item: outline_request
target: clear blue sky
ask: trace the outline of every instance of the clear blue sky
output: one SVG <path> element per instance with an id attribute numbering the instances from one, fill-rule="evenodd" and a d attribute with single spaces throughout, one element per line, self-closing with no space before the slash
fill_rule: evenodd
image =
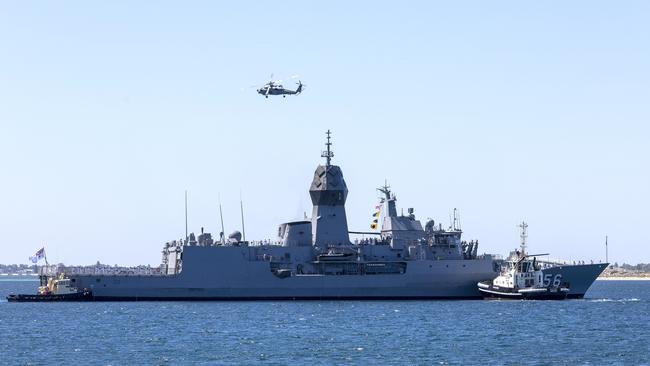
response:
<path id="1" fill-rule="evenodd" d="M 327 129 L 334 130 L 335 163 L 342 166 L 350 191 L 347 207 L 350 229 L 366 230 L 377 196 L 375 188 L 388 179 L 402 207 L 414 207 L 422 221 L 429 217 L 446 223 L 453 207 L 459 208 L 466 239 L 480 239 L 480 251 L 505 254 L 518 244 L 517 223 L 529 221 L 531 249 L 570 259 L 604 259 L 604 237 L 609 234 L 611 262 L 650 262 L 650 145 L 650 5 L 647 1 L 445 2 L 324 2 L 99 2 L 18 2 L 0 4 L 0 263 L 23 262 L 45 243 L 50 261 L 69 263 L 159 264 L 162 243 L 184 236 L 183 191 L 190 190 L 190 230 L 218 232 L 218 196 L 223 201 L 227 231 L 239 229 L 239 194 L 243 192 L 248 239 L 273 238 L 278 223 L 301 217 L 311 206 L 308 189 Z M 271 73 L 280 76 L 299 75 L 308 88 L 299 97 L 265 99 L 247 86 L 265 82 Z"/>

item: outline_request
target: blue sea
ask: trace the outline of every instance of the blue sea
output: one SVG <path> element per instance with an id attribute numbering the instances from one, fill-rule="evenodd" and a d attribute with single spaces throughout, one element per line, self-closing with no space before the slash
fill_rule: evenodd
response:
<path id="1" fill-rule="evenodd" d="M 650 281 L 596 281 L 584 299 L 559 301 L 356 301 L 218 302 L 48 303 L 6 303 L 5 296 L 10 293 L 33 293 L 37 285 L 35 281 L 0 280 L 0 364 L 15 365 L 301 365 L 405 364 L 424 365 L 645 365 L 650 364 Z"/>

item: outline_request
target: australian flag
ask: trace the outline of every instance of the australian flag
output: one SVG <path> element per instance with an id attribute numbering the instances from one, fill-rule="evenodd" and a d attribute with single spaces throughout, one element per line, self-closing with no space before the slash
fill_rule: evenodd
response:
<path id="1" fill-rule="evenodd" d="M 29 259 L 31 262 L 35 264 L 36 263 L 41 259 L 45 257 L 44 247 L 43 247 L 34 254 L 34 256 L 30 256 Z"/>

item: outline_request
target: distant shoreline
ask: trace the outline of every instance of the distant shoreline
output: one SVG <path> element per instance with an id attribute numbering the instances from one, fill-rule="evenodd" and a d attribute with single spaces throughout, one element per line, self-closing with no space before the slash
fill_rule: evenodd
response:
<path id="1" fill-rule="evenodd" d="M 598 277 L 597 280 L 604 281 L 650 281 L 650 277 L 646 277 L 628 276 L 624 277 L 612 276 L 609 276 L 605 277 Z"/>

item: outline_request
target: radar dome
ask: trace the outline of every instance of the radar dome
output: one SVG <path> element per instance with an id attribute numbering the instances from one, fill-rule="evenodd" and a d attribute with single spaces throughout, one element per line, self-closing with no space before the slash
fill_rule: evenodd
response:
<path id="1" fill-rule="evenodd" d="M 238 231 L 235 231 L 229 235 L 228 238 L 230 242 L 241 242 L 242 237 L 242 233 Z"/>

